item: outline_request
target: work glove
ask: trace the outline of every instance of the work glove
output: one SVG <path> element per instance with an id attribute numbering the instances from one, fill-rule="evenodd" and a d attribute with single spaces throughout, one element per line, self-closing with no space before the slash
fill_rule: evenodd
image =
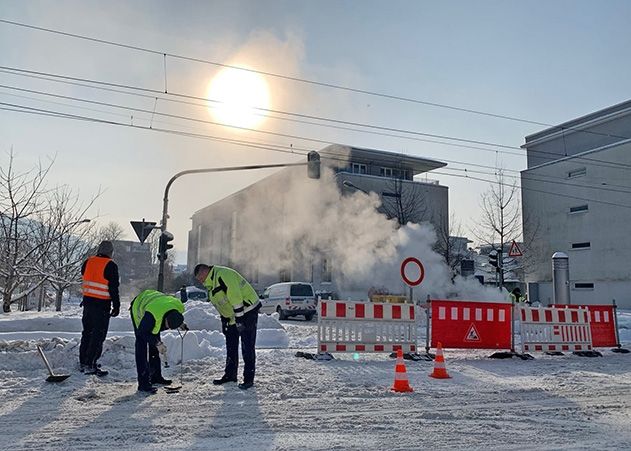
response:
<path id="1" fill-rule="evenodd" d="M 240 335 L 245 329 L 245 325 L 241 322 L 237 322 L 236 325 L 237 330 Z"/>
<path id="2" fill-rule="evenodd" d="M 165 356 L 166 356 L 167 352 L 167 348 L 165 344 L 161 342 L 158 342 L 156 345 L 157 350 L 158 348 L 159 353 Z"/>
<path id="3" fill-rule="evenodd" d="M 116 317 L 118 316 L 120 312 L 119 311 L 119 307 L 113 307 L 110 314 L 110 317 Z"/>

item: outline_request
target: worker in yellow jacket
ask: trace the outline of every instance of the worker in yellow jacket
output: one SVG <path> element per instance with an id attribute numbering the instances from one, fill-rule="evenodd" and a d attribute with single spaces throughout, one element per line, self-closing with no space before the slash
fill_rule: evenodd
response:
<path id="1" fill-rule="evenodd" d="M 253 386 L 255 371 L 255 350 L 258 316 L 258 312 L 261 306 L 257 293 L 246 279 L 233 269 L 215 265 L 198 264 L 194 270 L 194 276 L 208 291 L 208 299 L 216 308 L 221 317 L 222 329 L 226 339 L 227 356 L 224 374 L 221 378 L 213 380 L 214 385 L 219 385 L 229 382 L 236 382 L 238 370 L 238 349 L 240 340 L 244 363 L 243 382 L 237 386 L 242 389 L 247 389 Z"/>

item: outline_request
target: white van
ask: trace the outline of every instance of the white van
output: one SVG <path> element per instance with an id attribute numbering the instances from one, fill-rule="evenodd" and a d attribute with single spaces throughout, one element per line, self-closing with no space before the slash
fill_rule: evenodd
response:
<path id="1" fill-rule="evenodd" d="M 313 288 L 311 284 L 302 282 L 287 282 L 285 283 L 277 283 L 266 288 L 261 296 L 261 302 L 262 306 L 260 312 L 270 314 L 276 312 L 279 314 L 279 319 L 285 319 L 292 316 L 304 315 L 306 320 L 310 321 L 316 313 L 316 300 Z"/>

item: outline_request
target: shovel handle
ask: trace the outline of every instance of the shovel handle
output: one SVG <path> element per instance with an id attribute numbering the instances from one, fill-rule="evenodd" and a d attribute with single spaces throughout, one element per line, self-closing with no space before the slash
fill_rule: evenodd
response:
<path id="1" fill-rule="evenodd" d="M 36 345 L 37 349 L 46 366 L 50 376 L 54 376 L 53 370 L 52 369 L 43 351 L 39 345 Z"/>

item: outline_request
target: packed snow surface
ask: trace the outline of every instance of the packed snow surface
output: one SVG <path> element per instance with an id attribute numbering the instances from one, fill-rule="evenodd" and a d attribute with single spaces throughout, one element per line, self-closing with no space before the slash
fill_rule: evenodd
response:
<path id="1" fill-rule="evenodd" d="M 406 361 L 407 374 L 415 393 L 393 393 L 394 361 L 385 355 L 335 355 L 335 361 L 314 361 L 295 357 L 296 350 L 315 352 L 317 322 L 298 319 L 279 322 L 275 316 L 259 316 L 256 385 L 248 391 L 240 391 L 234 383 L 215 387 L 210 380 L 221 375 L 225 358 L 224 341 L 216 314 L 205 304 L 190 304 L 185 318 L 192 329 L 184 339 L 183 386 L 181 393 L 146 396 L 136 393 L 133 332 L 128 317 L 113 319 L 101 362 L 111 372 L 105 379 L 82 375 L 76 368 L 81 323 L 79 309 L 61 313 L 14 313 L 0 316 L 0 420 L 3 426 L 0 450 L 93 449 L 355 449 L 630 449 L 631 439 L 631 354 L 617 354 L 602 349 L 603 357 L 587 358 L 570 355 L 555 357 L 535 354 L 536 360 L 490 360 L 486 351 L 445 350 L 446 366 L 452 379 L 438 380 L 428 377 L 434 363 Z M 165 376 L 180 380 L 180 339 L 176 331 L 164 335 L 169 351 Z M 46 371 L 36 351 L 36 344 L 42 345 L 56 372 L 72 374 L 70 378 L 59 384 L 45 383 Z M 619 327 L 623 347 L 631 347 L 631 312 L 619 312 Z"/>

